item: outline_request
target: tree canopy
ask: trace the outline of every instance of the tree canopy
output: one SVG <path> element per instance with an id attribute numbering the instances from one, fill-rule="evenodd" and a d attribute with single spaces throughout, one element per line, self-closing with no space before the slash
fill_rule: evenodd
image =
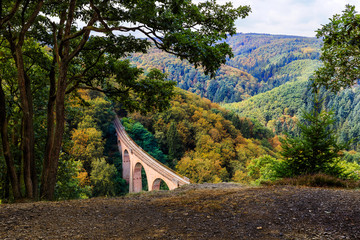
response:
<path id="1" fill-rule="evenodd" d="M 342 14 L 336 14 L 331 18 L 329 23 L 322 26 L 322 28 L 317 31 L 317 37 L 322 37 L 324 42 L 322 49 L 321 59 L 325 65 L 317 70 L 315 78 L 317 83 L 325 86 L 333 91 L 338 91 L 342 88 L 345 88 L 357 83 L 360 76 L 359 65 L 360 67 L 360 36 L 359 32 L 360 20 L 360 16 L 356 11 L 354 6 L 350 5 L 346 5 L 346 7 Z"/>

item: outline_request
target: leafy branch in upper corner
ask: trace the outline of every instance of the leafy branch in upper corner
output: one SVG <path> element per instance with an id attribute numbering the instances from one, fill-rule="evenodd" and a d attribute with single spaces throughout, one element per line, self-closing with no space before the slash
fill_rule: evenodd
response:
<path id="1" fill-rule="evenodd" d="M 360 20 L 360 15 L 355 10 L 355 6 L 350 5 L 346 5 L 346 8 L 341 15 L 337 14 L 333 16 L 328 24 L 323 25 L 321 29 L 317 30 L 317 37 L 323 37 L 323 43 L 321 58 L 323 62 L 324 66 L 320 68 L 316 71 L 316 83 L 322 85 L 335 92 L 347 87 L 351 86 L 358 82 L 360 75 L 359 67 L 360 65 L 360 34 L 359 30 Z"/>

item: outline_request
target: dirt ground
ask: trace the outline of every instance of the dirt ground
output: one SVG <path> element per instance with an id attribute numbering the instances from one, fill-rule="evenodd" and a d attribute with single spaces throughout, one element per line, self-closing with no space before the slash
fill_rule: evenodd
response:
<path id="1" fill-rule="evenodd" d="M 100 198 L 55 202 L 45 202 L 10 204 L 0 205 L 0 239 L 267 239 L 360 239 L 360 191 L 332 189 L 283 186 L 254 188 L 235 184 L 205 184 L 188 186 L 172 191 L 164 191 L 135 194 L 117 198 Z"/>

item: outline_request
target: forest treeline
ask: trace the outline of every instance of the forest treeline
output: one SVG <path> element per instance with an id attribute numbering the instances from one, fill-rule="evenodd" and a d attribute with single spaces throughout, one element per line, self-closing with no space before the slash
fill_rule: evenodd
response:
<path id="1" fill-rule="evenodd" d="M 305 112 L 312 111 L 314 104 L 313 86 L 311 80 L 316 69 L 322 66 L 320 59 L 320 49 L 322 45 L 321 39 L 259 34 L 238 34 L 226 40 L 233 49 L 235 56 L 227 61 L 217 73 L 217 77 L 213 79 L 203 77 L 201 71 L 195 69 L 190 65 L 183 62 L 177 62 L 170 58 L 165 53 L 161 53 L 154 50 L 148 56 L 134 55 L 129 58 L 133 64 L 146 68 L 157 65 L 161 71 L 170 73 L 168 78 L 177 81 L 179 87 L 207 98 L 214 102 L 222 103 L 225 108 L 238 114 L 241 118 L 255 119 L 272 131 L 274 135 L 284 138 L 285 132 L 288 136 L 297 137 L 301 135 L 301 123 L 305 121 Z M 337 160 L 346 159 L 346 161 L 341 163 L 345 172 L 357 172 L 359 159 L 358 146 L 359 129 L 357 112 L 358 108 L 358 89 L 357 84 L 351 88 L 333 94 L 324 88 L 320 88 L 319 94 L 321 109 L 326 117 L 328 112 L 334 118 L 327 127 L 332 132 L 339 143 L 349 142 L 347 151 L 342 152 L 342 159 L 339 155 Z M 283 159 L 280 155 L 274 156 L 263 155 L 258 158 L 252 156 L 248 162 L 244 164 L 242 170 L 246 178 L 254 180 L 254 178 L 262 179 L 260 171 L 270 172 L 277 168 L 276 165 Z M 179 169 L 182 163 L 188 162 L 187 169 L 191 168 L 192 164 L 196 163 L 196 159 L 201 159 L 196 152 L 191 151 L 185 153 L 177 167 Z M 234 171 L 230 170 L 231 181 L 236 179 Z M 227 69 L 231 69 L 230 75 L 222 76 Z M 255 166 L 260 167 L 269 166 L 262 169 L 254 170 Z M 241 73 L 241 77 L 236 77 L 235 72 Z M 151 129 L 154 134 L 160 130 Z M 240 78 L 248 75 L 248 80 Z M 140 122 L 147 122 L 140 118 Z M 235 77 L 229 80 L 229 76 Z M 196 150 L 201 151 L 201 147 Z"/>
<path id="2" fill-rule="evenodd" d="M 277 134 L 285 132 L 295 135 L 299 133 L 296 124 L 302 110 L 311 108 L 311 95 L 309 79 L 317 68 L 321 66 L 320 55 L 321 39 L 290 36 L 258 34 L 246 34 L 239 33 L 225 40 L 232 47 L 235 56 L 227 61 L 218 71 L 215 79 L 211 79 L 203 74 L 201 70 L 196 69 L 185 61 L 181 61 L 165 53 L 155 49 L 151 49 L 148 55 L 134 54 L 128 58 L 134 64 L 145 69 L 156 67 L 168 74 L 168 79 L 175 80 L 179 87 L 207 98 L 213 102 L 226 103 L 224 107 L 237 113 L 241 116 L 248 117 L 259 121 Z M 326 99 L 323 103 L 325 109 L 334 111 L 336 121 L 333 127 L 336 131 L 339 141 L 346 141 L 352 139 L 358 139 L 360 131 L 356 112 L 358 108 L 357 85 L 338 94 L 333 94 L 322 89 L 322 97 Z M 357 150 L 357 144 L 356 140 L 351 144 L 352 149 Z"/>

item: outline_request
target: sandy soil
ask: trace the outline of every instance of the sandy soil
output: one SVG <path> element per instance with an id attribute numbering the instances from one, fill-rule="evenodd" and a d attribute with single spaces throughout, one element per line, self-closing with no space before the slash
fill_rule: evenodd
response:
<path id="1" fill-rule="evenodd" d="M 331 189 L 282 186 L 253 188 L 235 184 L 204 184 L 187 186 L 174 191 L 164 191 L 135 194 L 117 198 L 97 198 L 82 200 L 9 204 L 0 205 L 0 239 L 268 239 L 360 239 L 360 191 Z"/>

